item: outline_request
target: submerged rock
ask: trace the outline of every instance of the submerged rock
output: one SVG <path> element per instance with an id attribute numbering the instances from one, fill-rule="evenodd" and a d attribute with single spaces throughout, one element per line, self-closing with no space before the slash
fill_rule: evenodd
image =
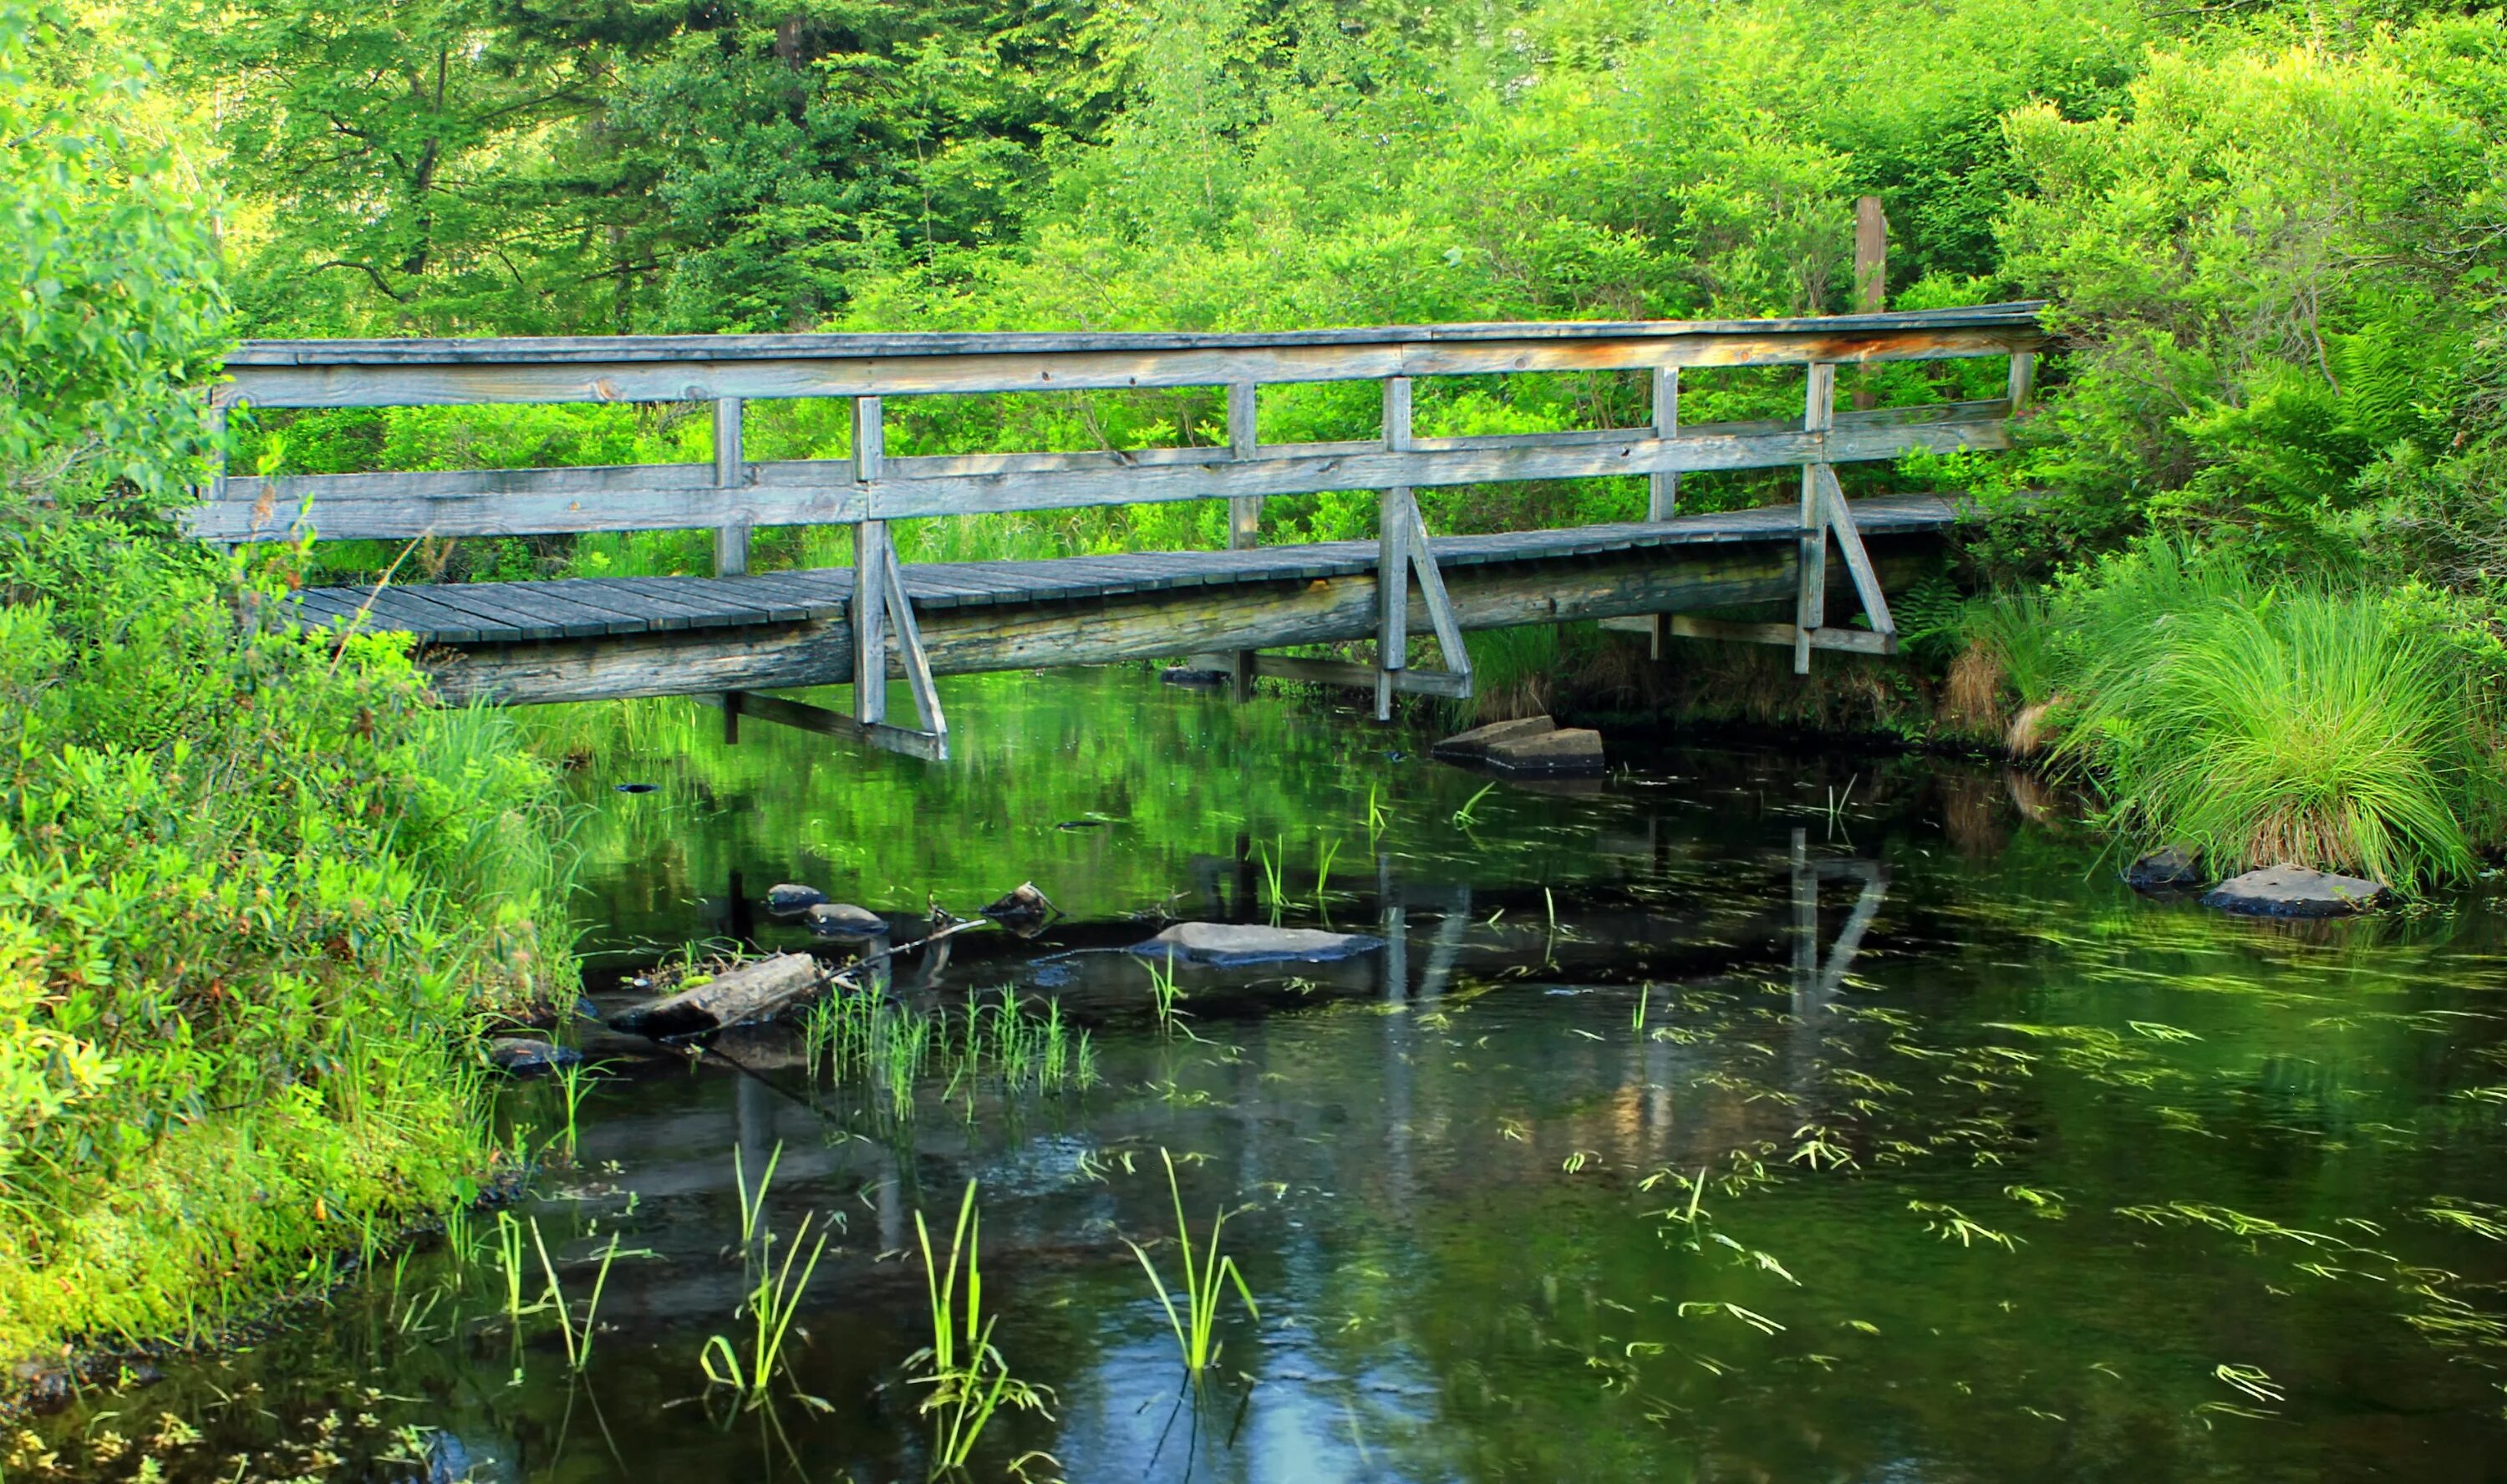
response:
<path id="1" fill-rule="evenodd" d="M 1552 777 L 1600 774 L 1606 765 L 1601 734 L 1587 729 L 1561 729 L 1543 734 L 1503 740 L 1491 743 L 1483 753 L 1482 765 L 1492 770 L 1512 775 Z"/>
<path id="2" fill-rule="evenodd" d="M 1030 880 L 981 909 L 981 915 L 1014 933 L 1027 936 L 1040 929 L 1047 917 L 1057 911 L 1049 899 Z"/>
<path id="3" fill-rule="evenodd" d="M 1313 929 L 1213 923 L 1181 923 L 1169 927 L 1130 951 L 1152 959 L 1172 957 L 1181 961 L 1222 966 L 1280 961 L 1328 961 L 1356 957 L 1384 947 L 1384 940 L 1371 936 Z"/>
<path id="4" fill-rule="evenodd" d="M 553 1071 L 579 1064 L 583 1058 L 577 1049 L 535 1038 L 519 1036 L 505 1036 L 491 1039 L 485 1048 L 485 1054 L 490 1066 L 511 1075 L 524 1076 Z"/>
<path id="5" fill-rule="evenodd" d="M 1442 758 L 1477 760 L 1485 757 L 1491 746 L 1550 734 L 1557 730 L 1554 721 L 1545 715 L 1504 721 L 1476 727 L 1436 742 L 1431 748 L 1432 755 Z"/>
<path id="6" fill-rule="evenodd" d="M 860 941 L 889 935 L 890 928 L 887 921 L 875 913 L 852 904 L 823 901 L 809 906 L 802 914 L 804 923 L 813 934 L 824 937 Z"/>
<path id="7" fill-rule="evenodd" d="M 2383 883 L 2283 865 L 2249 872 L 2225 882 L 2201 898 L 2204 905 L 2243 914 L 2294 918 L 2321 918 L 2347 915 L 2385 905 L 2392 893 Z"/>
<path id="8" fill-rule="evenodd" d="M 798 916 L 812 907 L 829 901 L 824 892 L 805 885 L 785 883 L 772 886 L 766 894 L 765 905 L 770 914 L 781 917 Z"/>
<path id="9" fill-rule="evenodd" d="M 2171 846 L 2143 854 L 2130 863 L 2123 873 L 2124 880 L 2134 890 L 2149 893 L 2180 892 L 2199 888 L 2210 881 L 2198 854 L 2184 848 Z"/>

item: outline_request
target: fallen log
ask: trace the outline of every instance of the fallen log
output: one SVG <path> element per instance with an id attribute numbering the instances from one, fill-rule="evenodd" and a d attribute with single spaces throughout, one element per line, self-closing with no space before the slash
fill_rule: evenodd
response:
<path id="1" fill-rule="evenodd" d="M 623 1010 L 608 1022 L 613 1029 L 655 1038 L 703 1033 L 735 1025 L 769 1019 L 826 985 L 828 976 L 815 959 L 806 954 L 787 953 L 735 966 L 701 984 L 656 1000 Z"/>

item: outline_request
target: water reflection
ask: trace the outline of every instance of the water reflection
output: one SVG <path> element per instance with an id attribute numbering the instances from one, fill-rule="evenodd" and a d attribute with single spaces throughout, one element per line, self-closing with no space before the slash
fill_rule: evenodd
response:
<path id="1" fill-rule="evenodd" d="M 2484 1477 L 2499 1453 L 2499 1364 L 2507 1156 L 2494 1107 L 2507 1075 L 2507 960 L 2484 908 L 2294 933 L 2132 899 L 2095 869 L 2094 849 L 2030 825 L 1998 773 L 1951 764 L 1664 753 L 1579 794 L 1501 788 L 1457 821 L 1480 778 L 1388 757 L 1384 735 L 1263 703 L 1241 708 L 1110 680 L 951 696 L 985 750 L 945 774 L 750 737 L 732 754 L 703 737 L 646 737 L 631 765 L 666 789 L 601 805 L 587 874 L 615 964 L 711 934 L 768 949 L 824 947 L 755 907 L 765 884 L 799 879 L 887 913 L 903 947 L 931 900 L 963 913 L 1030 877 L 1072 914 L 1027 941 L 982 929 L 897 959 L 882 992 L 923 1010 L 1049 996 L 1091 1032 L 1104 1076 L 1089 1092 L 1037 1097 L 936 1064 L 899 1114 L 889 1085 L 814 1064 L 788 1029 L 726 1032 L 700 1058 L 622 1066 L 585 1108 L 578 1160 L 547 1168 L 527 1204 L 570 1286 L 612 1234 L 640 1254 L 611 1273 L 591 1373 L 570 1379 L 546 1314 L 508 1323 L 492 1260 L 425 1254 L 293 1321 L 252 1351 L 46 1423 L 74 1474 L 127 1478 L 83 1440 L 175 1412 L 203 1441 L 167 1452 L 166 1478 L 313 1473 L 406 1479 L 393 1429 L 441 1430 L 484 1478 L 920 1479 L 928 1447 L 905 1362 L 929 1334 L 913 1223 L 979 1182 L 995 1339 L 1019 1374 L 1055 1390 L 1054 1415 L 998 1422 L 978 1476 L 1045 1448 L 1072 1480 Z M 838 1228 L 802 1316 L 789 1390 L 828 1400 L 745 1414 L 704 1395 L 698 1349 L 743 1323 L 736 1148 L 745 1173 L 777 1161 L 765 1224 Z M 1166 1149 L 1197 1231 L 1220 1209 L 1263 1318 L 1221 1311 L 1222 1359 L 1196 1399 L 1127 1237 L 1174 1262 Z M 1372 931 L 1382 951 L 1332 964 L 1181 969 L 1182 1029 L 1161 1034 L 1135 945 L 1173 917 L 1264 923 Z M 2264 1374 L 2281 1399 L 2264 1405 L 2218 1379 L 2223 1365 Z M 511 1116 L 553 1128 L 550 1089 L 520 1088 Z"/>

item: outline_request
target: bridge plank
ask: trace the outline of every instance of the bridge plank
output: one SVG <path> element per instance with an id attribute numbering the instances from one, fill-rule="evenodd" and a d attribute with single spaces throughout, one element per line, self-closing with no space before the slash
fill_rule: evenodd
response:
<path id="1" fill-rule="evenodd" d="M 581 637 L 839 620 L 849 612 L 853 574 L 847 567 L 713 577 L 566 579 L 548 583 L 391 586 L 373 597 L 372 628 L 418 633 L 435 642 L 455 644 Z M 1033 608 L 1124 597 L 1227 603 L 1225 589 L 1371 577 L 1377 554 L 1373 541 L 1347 541 L 1227 551 L 1134 553 L 1017 561 L 921 563 L 902 569 L 916 604 L 935 613 L 966 608 Z M 1524 563 L 1620 561 L 1647 550 L 1793 541 L 1798 534 L 1791 507 L 1683 516 L 1671 522 L 1433 537 L 1429 548 L 1448 572 Z M 1852 502 L 1858 527 L 1871 535 L 1940 529 L 1957 521 L 1960 512 L 1937 495 L 1882 497 Z M 310 589 L 298 599 L 309 622 L 334 621 L 369 600 L 364 588 Z"/>

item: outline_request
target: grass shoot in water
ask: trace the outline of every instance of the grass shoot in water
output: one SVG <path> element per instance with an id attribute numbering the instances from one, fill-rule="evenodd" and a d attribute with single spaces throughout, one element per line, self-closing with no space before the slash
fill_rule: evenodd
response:
<path id="1" fill-rule="evenodd" d="M 530 1234 L 546 1278 L 546 1305 L 556 1308 L 570 1370 L 580 1374 L 588 1365 L 591 1357 L 597 1314 L 609 1270 L 618 1252 L 618 1239 L 613 1233 L 605 1249 L 583 1315 L 578 1326 L 534 1217 L 529 1222 Z"/>
<path id="2" fill-rule="evenodd" d="M 1217 1313 L 1224 1288 L 1232 1283 L 1249 1316 L 1259 1321 L 1258 1307 L 1232 1256 L 1219 1253 L 1219 1238 L 1228 1213 L 1217 1213 L 1210 1227 L 1207 1250 L 1196 1264 L 1192 1237 L 1183 1208 L 1172 1154 L 1160 1149 L 1174 1204 L 1182 1268 L 1182 1311 L 1178 1311 L 1177 1298 L 1142 1245 L 1125 1239 L 1149 1279 L 1176 1336 L 1188 1374 L 1197 1382 L 1219 1352 L 1216 1331 Z"/>
<path id="3" fill-rule="evenodd" d="M 1177 983 L 1174 953 L 1170 950 L 1162 967 L 1158 960 L 1145 959 L 1141 960 L 1149 975 L 1153 1006 L 1161 1035 L 1172 1035 L 1178 1028 L 1177 1022 L 1184 1013 L 1178 1008 L 1183 996 Z"/>
<path id="4" fill-rule="evenodd" d="M 977 1184 L 967 1181 L 945 1264 L 936 1261 L 928 1227 L 920 1209 L 915 1213 L 917 1236 L 926 1272 L 932 1340 L 906 1361 L 915 1384 L 932 1388 L 918 1410 L 932 1420 L 933 1434 L 928 1475 L 933 1478 L 962 1469 L 1002 1403 L 1051 1416 L 1045 1400 L 1049 1392 L 1015 1378 L 991 1337 L 999 1318 L 982 1315 L 982 1279 L 979 1257 L 980 1219 L 975 1203 Z M 1048 1457 L 1031 1454 L 1026 1462 Z"/>
<path id="5" fill-rule="evenodd" d="M 813 1217 L 806 1214 L 778 1266 L 772 1253 L 776 1238 L 763 1219 L 763 1202 L 782 1146 L 779 1141 L 753 1194 L 746 1185 L 740 1149 L 734 1145 L 735 1180 L 740 1192 L 743 1261 L 751 1274 L 748 1293 L 735 1315 L 750 1320 L 749 1345 L 745 1354 L 724 1334 L 710 1335 L 700 1353 L 700 1365 L 709 1384 L 731 1389 L 751 1408 L 763 1403 L 772 1380 L 784 1363 L 783 1349 L 799 1306 L 829 1238 L 822 1229 L 796 1280 L 793 1270 L 803 1245 L 808 1242 Z M 796 1393 L 803 1401 L 825 1411 L 825 1401 Z"/>

